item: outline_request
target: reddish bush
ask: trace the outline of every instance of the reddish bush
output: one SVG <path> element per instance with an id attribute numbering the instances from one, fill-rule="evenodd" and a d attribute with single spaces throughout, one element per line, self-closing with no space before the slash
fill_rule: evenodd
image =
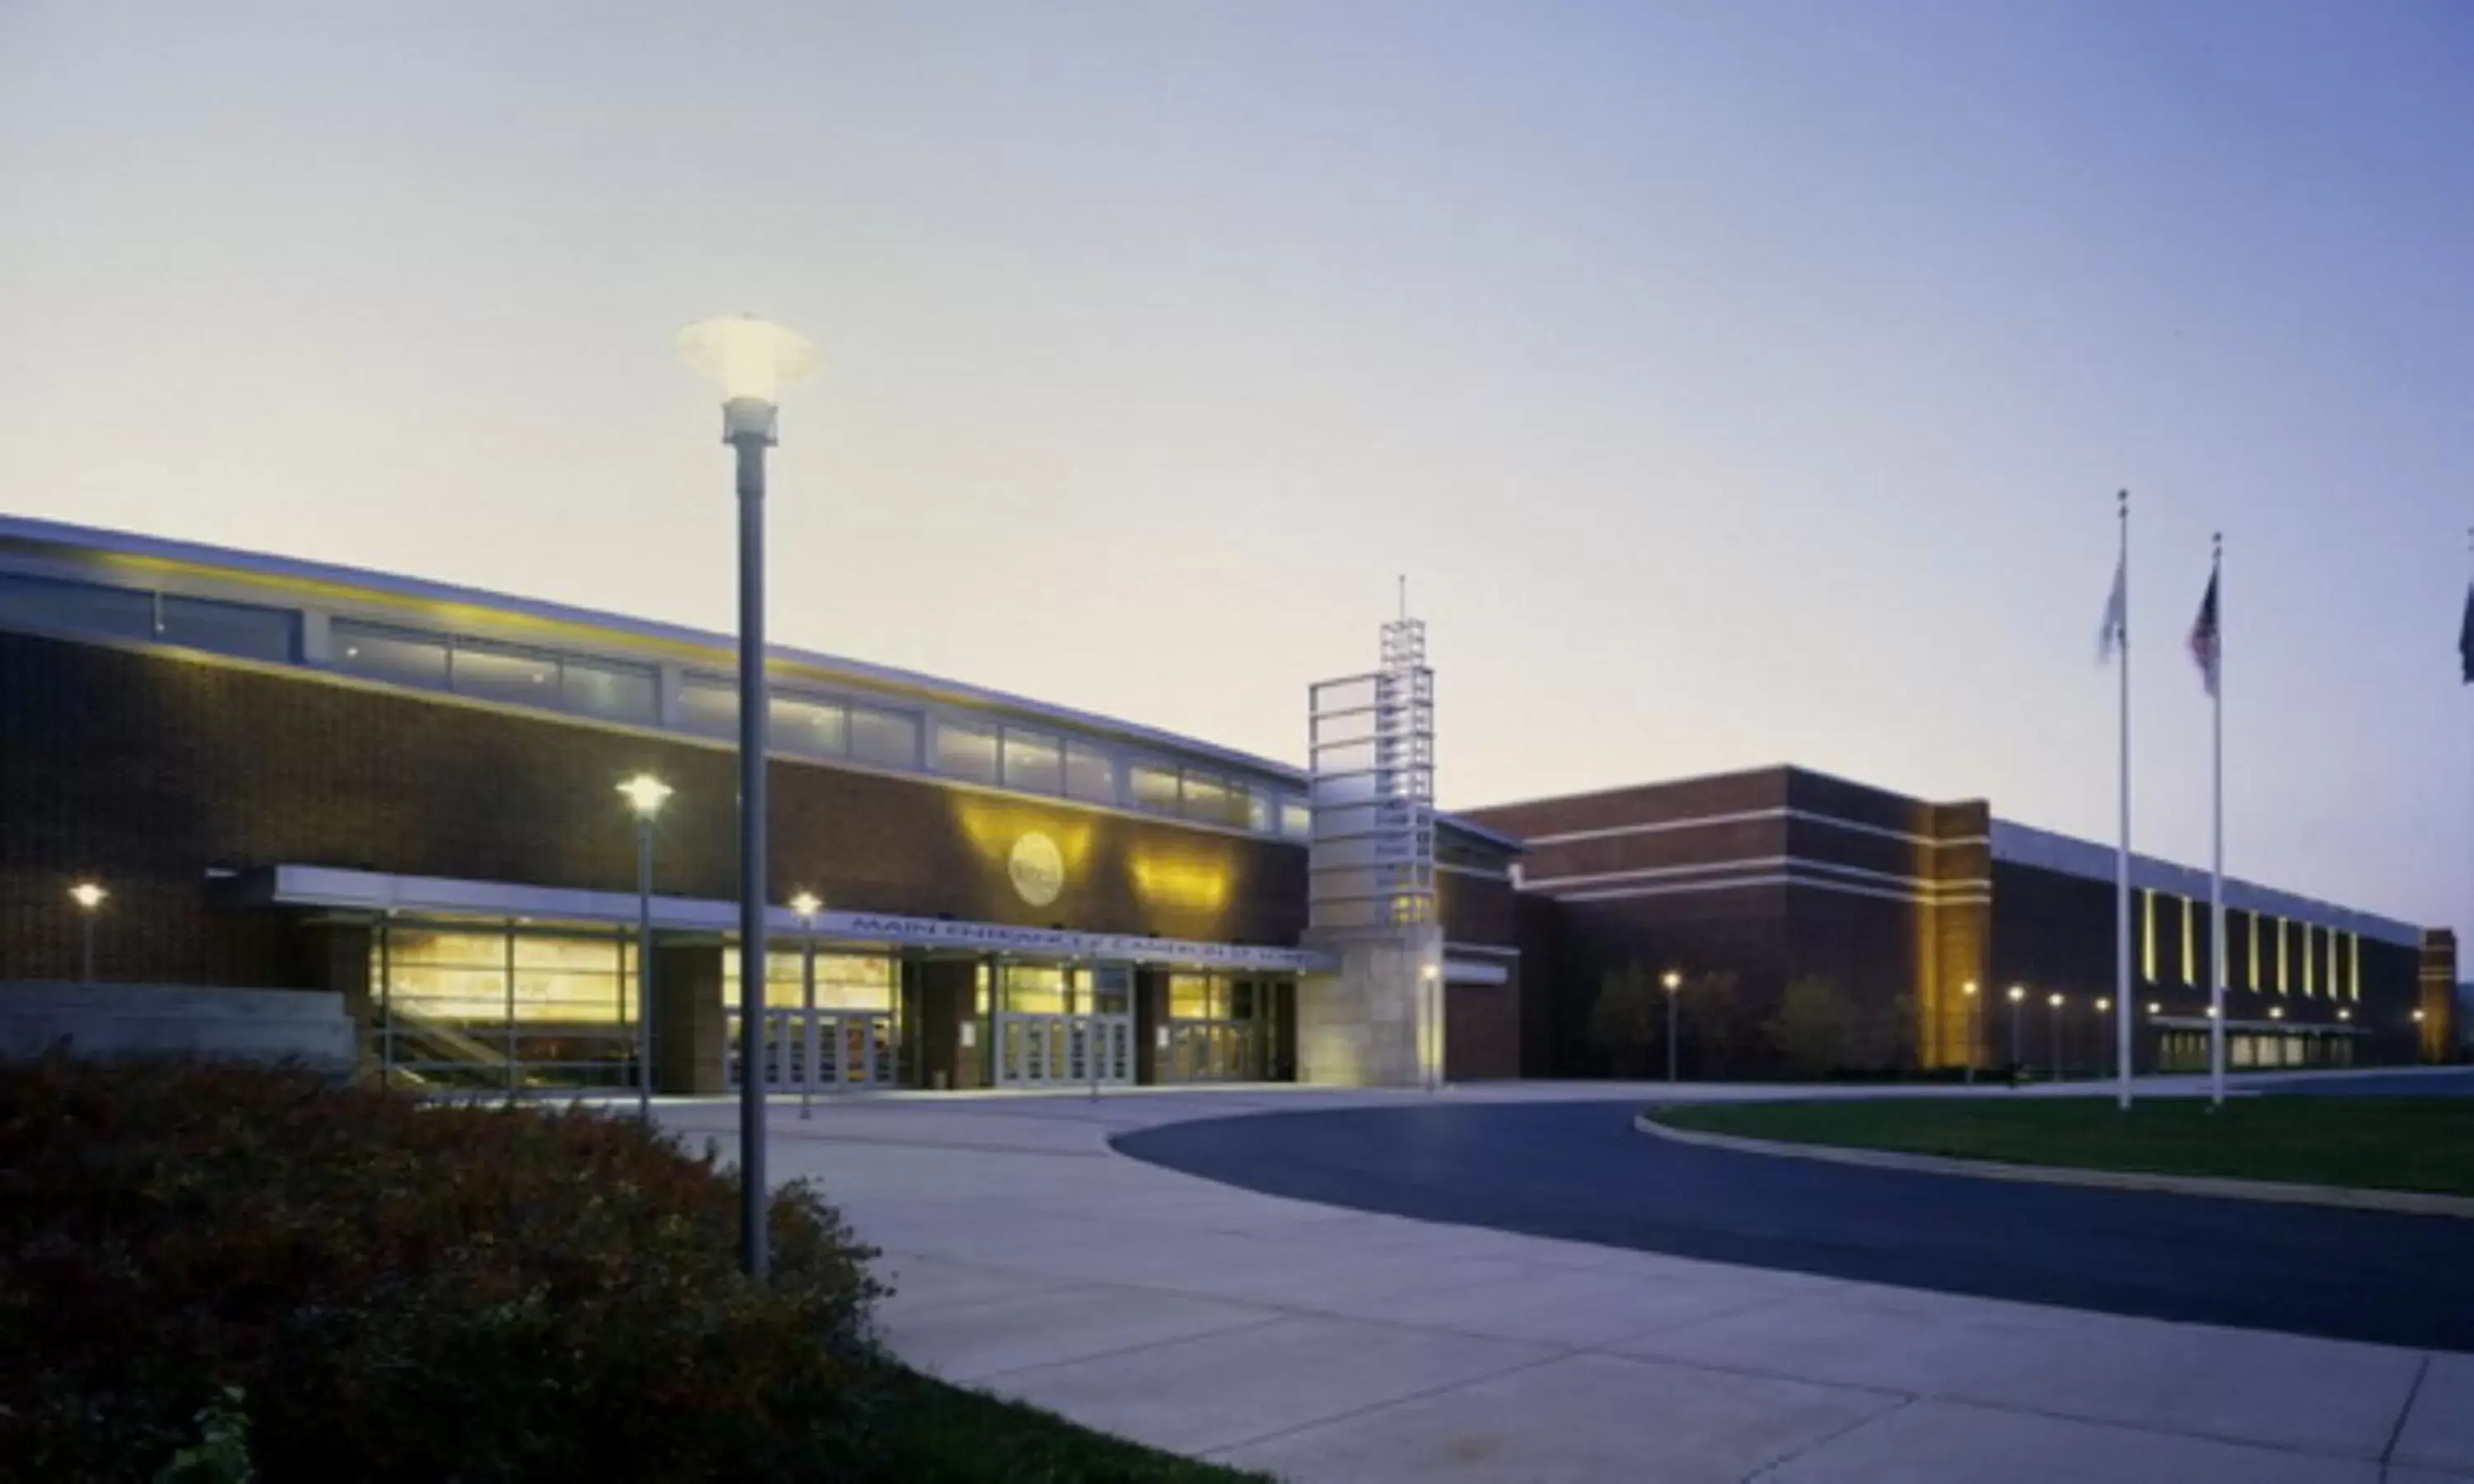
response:
<path id="1" fill-rule="evenodd" d="M 0 1065 L 0 1469 L 41 1479 L 147 1478 L 199 1436 L 198 1415 L 238 1390 L 251 1458 L 265 1480 L 760 1478 L 837 1472 L 859 1446 L 861 1381 L 873 1369 L 864 1310 L 876 1291 L 841 1219 L 804 1186 L 777 1192 L 769 1215 L 776 1274 L 761 1288 L 735 1271 L 736 1179 L 621 1120 L 590 1113 L 424 1105 L 399 1094 L 333 1086 L 304 1072 L 182 1064 L 105 1066 L 59 1060 Z"/>

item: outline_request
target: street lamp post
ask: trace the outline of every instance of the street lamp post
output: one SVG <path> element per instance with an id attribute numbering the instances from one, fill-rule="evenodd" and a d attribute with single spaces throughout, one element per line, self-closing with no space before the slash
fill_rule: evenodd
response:
<path id="1" fill-rule="evenodd" d="M 813 893 L 802 891 L 790 899 L 789 906 L 800 919 L 803 930 L 802 950 L 803 1025 L 802 1038 L 800 1117 L 805 1120 L 812 1118 L 812 1095 L 817 1070 L 819 1046 L 815 1010 L 815 945 L 813 920 L 823 904 Z M 837 1042 L 837 1064 L 840 1047 Z"/>
<path id="2" fill-rule="evenodd" d="M 1980 1043 L 1980 1028 L 1979 1010 L 1981 998 L 1977 982 L 1972 979 L 1964 982 L 1961 988 L 1967 1007 L 1968 1040 L 1964 1080 L 1969 1086 L 1975 1082 Z"/>
<path id="3" fill-rule="evenodd" d="M 2022 1060 L 2021 1041 L 2021 1026 L 2023 1015 L 2023 1003 L 2026 993 L 2025 986 L 2015 984 L 2006 992 L 2011 1004 L 2010 1026 L 2010 1053 L 2009 1058 L 2014 1085 Z"/>
<path id="4" fill-rule="evenodd" d="M 618 785 L 618 790 L 626 800 L 638 823 L 639 911 L 636 954 L 640 1122 L 649 1126 L 653 1048 L 652 1016 L 651 869 L 653 833 L 656 815 L 674 790 L 651 774 L 638 774 Z"/>
<path id="5" fill-rule="evenodd" d="M 96 922 L 101 906 L 110 894 L 100 884 L 90 880 L 77 882 L 70 890 L 70 897 L 80 910 L 82 919 L 81 982 L 86 984 L 95 983 L 95 937 Z"/>
<path id="6" fill-rule="evenodd" d="M 724 440 L 735 451 L 739 515 L 740 927 L 741 1057 L 740 1140 L 742 1268 L 761 1281 L 768 1270 L 764 1141 L 765 1099 L 760 1048 L 764 1027 L 766 928 L 766 773 L 768 697 L 764 663 L 764 513 L 765 450 L 776 443 L 780 387 L 815 370 L 821 357 L 813 344 L 790 330 L 751 317 L 713 319 L 688 326 L 678 337 L 677 349 L 688 365 L 718 382 L 724 394 Z"/>
<path id="7" fill-rule="evenodd" d="M 2065 995 L 2055 991 L 2049 997 L 2049 1006 L 2051 1011 L 2050 1030 L 2050 1057 L 2052 1081 L 2061 1081 L 2061 1011 L 2065 1001 Z"/>
<path id="8" fill-rule="evenodd" d="M 1661 984 L 1665 993 L 1667 1014 L 1666 1039 L 1667 1081 L 1671 1084 L 1678 1083 L 1679 1077 L 1678 1008 L 1682 979 L 1680 971 L 1669 969 L 1662 975 Z"/>

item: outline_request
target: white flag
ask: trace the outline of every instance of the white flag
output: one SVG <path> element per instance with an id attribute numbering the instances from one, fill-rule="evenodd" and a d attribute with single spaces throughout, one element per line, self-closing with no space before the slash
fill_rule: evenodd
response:
<path id="1" fill-rule="evenodd" d="M 2098 663 L 2108 663 L 2117 650 L 2126 645 L 2126 567 L 2119 562 L 2099 634 Z"/>

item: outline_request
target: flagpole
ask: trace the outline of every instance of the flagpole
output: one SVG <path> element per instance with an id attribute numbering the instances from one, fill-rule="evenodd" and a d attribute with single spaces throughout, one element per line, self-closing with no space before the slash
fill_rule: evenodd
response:
<path id="1" fill-rule="evenodd" d="M 2122 618 L 2118 641 L 2121 647 L 2119 685 L 2119 841 L 2117 866 L 2117 1028 L 2118 1109 L 2126 1112 L 2132 1105 L 2132 1009 L 2134 998 L 2131 978 L 2132 946 L 2130 904 L 2131 835 L 2130 660 L 2127 628 L 2128 494 L 2125 489 L 2118 495 L 2119 553 L 2118 572 L 2122 587 Z"/>
<path id="2" fill-rule="evenodd" d="M 2225 915 L 2223 886 L 2223 811 L 2222 693 L 2224 611 L 2220 582 L 2222 534 L 2214 537 L 2210 591 L 2215 603 L 2213 644 L 2212 725 L 2214 825 L 2212 875 L 2211 1107 L 2221 1108 L 2224 1099 L 2225 1059 Z"/>

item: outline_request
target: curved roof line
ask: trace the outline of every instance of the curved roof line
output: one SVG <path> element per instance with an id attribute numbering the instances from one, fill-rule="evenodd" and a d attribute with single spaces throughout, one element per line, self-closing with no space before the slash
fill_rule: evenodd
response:
<path id="1" fill-rule="evenodd" d="M 529 620 L 598 629 L 640 642 L 728 652 L 737 646 L 734 635 L 570 605 L 354 566 L 25 516 L 0 515 L 0 544 L 45 547 L 217 571 L 252 578 L 356 589 L 380 597 L 495 610 Z M 1270 776 L 1302 789 L 1309 775 L 1293 764 L 1117 718 L 941 677 L 775 643 L 766 644 L 768 659 L 844 675 L 855 682 L 916 693 L 923 697 L 1050 721 L 1144 746 Z M 1517 840 L 1453 816 L 1442 816 L 1456 829 L 1515 848 Z"/>

